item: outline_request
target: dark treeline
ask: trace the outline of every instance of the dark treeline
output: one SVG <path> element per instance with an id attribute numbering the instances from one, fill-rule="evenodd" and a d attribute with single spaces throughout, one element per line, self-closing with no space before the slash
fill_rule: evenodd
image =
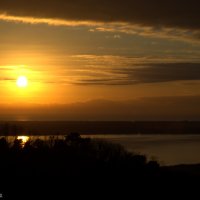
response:
<path id="1" fill-rule="evenodd" d="M 39 189 L 48 196 L 56 191 L 56 196 L 61 193 L 68 195 L 70 194 L 79 193 L 81 188 L 84 188 L 86 191 L 94 186 L 94 190 L 100 187 L 111 187 L 115 184 L 119 186 L 125 181 L 140 179 L 146 177 L 156 176 L 159 172 L 159 164 L 155 161 L 148 161 L 144 155 L 138 155 L 127 152 L 122 146 L 104 141 L 98 141 L 87 138 L 81 138 L 79 134 L 75 133 L 71 133 L 64 138 L 66 139 L 56 139 L 52 137 L 47 140 L 35 139 L 37 140 L 29 140 L 24 145 L 22 140 L 15 139 L 12 143 L 8 142 L 4 136 L 0 140 L 0 158 L 1 162 L 0 167 L 0 192 L 3 191 L 5 195 L 9 196 L 15 194 L 16 196 L 16 191 L 21 195 L 28 190 L 33 196 L 32 192 L 38 193 Z"/>
<path id="2" fill-rule="evenodd" d="M 102 177 L 102 175 L 111 176 L 117 172 L 121 172 L 117 175 L 126 175 L 135 172 L 134 176 L 147 175 L 156 172 L 160 165 L 155 161 L 148 161 L 144 155 L 136 155 L 128 152 L 120 145 L 107 142 L 103 140 L 93 140 L 89 138 L 83 138 L 77 133 L 72 133 L 64 137 L 66 139 L 58 139 L 50 136 L 48 140 L 34 139 L 36 140 L 29 140 L 24 144 L 21 139 L 15 139 L 14 142 L 8 142 L 4 136 L 0 140 L 0 161 L 1 159 L 0 171 L 6 171 L 14 176 L 47 176 L 45 177 L 54 176 L 64 176 L 68 177 L 93 175 Z"/>
<path id="3" fill-rule="evenodd" d="M 47 140 L 36 139 L 27 141 L 24 145 L 22 140 L 16 140 L 10 144 L 4 136 L 0 140 L 0 193 L 3 192 L 4 196 L 21 199 L 24 194 L 27 200 L 35 195 L 35 198 L 42 199 L 39 195 L 43 194 L 45 199 L 53 194 L 55 195 L 56 199 L 61 199 L 57 196 L 62 195 L 69 197 L 69 195 L 81 195 L 85 198 L 97 199 L 92 194 L 95 190 L 95 195 L 104 197 L 106 192 L 112 193 L 112 198 L 116 197 L 119 192 L 135 196 L 137 194 L 147 194 L 148 190 L 154 194 L 155 190 L 165 191 L 167 182 L 170 181 L 170 185 L 174 184 L 177 190 L 177 180 L 185 185 L 186 177 L 199 178 L 199 176 L 180 171 L 177 169 L 160 167 L 158 162 L 154 161 L 148 161 L 144 155 L 139 155 L 127 152 L 122 146 L 104 141 L 94 140 L 87 138 L 81 138 L 78 133 L 71 133 L 63 139 L 58 139 L 51 137 Z"/>
<path id="4" fill-rule="evenodd" d="M 0 135 L 6 136 L 9 135 L 55 135 L 59 134 L 64 135 L 71 132 L 78 132 L 82 134 L 200 134 L 200 121 L 134 121 L 112 121 L 103 122 L 99 121 L 74 121 L 40 122 L 27 121 L 25 122 L 0 122 Z"/>

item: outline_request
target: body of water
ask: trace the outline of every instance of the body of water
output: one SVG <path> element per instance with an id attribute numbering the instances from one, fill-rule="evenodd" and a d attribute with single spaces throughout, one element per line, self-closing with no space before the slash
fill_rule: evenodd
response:
<path id="1" fill-rule="evenodd" d="M 104 140 L 115 143 L 121 144 L 124 148 L 133 153 L 142 154 L 146 155 L 148 159 L 153 159 L 158 161 L 162 165 L 170 165 L 189 164 L 193 164 L 200 163 L 200 135 L 147 135 L 140 134 L 136 135 L 82 135 L 82 137 L 88 137 L 99 140 Z M 64 136 L 30 136 L 28 137 L 24 136 L 19 138 L 26 142 L 28 138 L 34 139 L 38 138 L 46 140 L 50 138 L 64 138 Z M 9 137 L 9 140 L 12 140 L 16 137 Z"/>
<path id="2" fill-rule="evenodd" d="M 200 163 L 200 135 L 142 135 L 93 135 L 89 137 L 96 139 L 105 139 L 105 140 L 120 144 L 125 147 L 128 151 L 141 154 L 145 154 L 148 159 L 154 159 L 158 161 L 162 165 L 170 165 L 189 164 L 193 164 Z"/>

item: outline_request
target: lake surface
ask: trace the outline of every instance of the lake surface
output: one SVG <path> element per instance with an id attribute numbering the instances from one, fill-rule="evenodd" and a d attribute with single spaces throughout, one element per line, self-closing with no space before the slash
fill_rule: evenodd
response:
<path id="1" fill-rule="evenodd" d="M 91 138 L 100 139 L 105 139 L 109 141 L 123 145 L 128 151 L 146 155 L 148 159 L 154 159 L 158 161 L 162 165 L 168 165 L 189 164 L 193 164 L 200 163 L 200 135 L 92 135 Z"/>
<path id="2" fill-rule="evenodd" d="M 189 164 L 193 164 L 200 163 L 200 135 L 147 135 L 140 134 L 136 135 L 82 135 L 82 137 L 88 137 L 99 140 L 103 139 L 112 142 L 120 144 L 126 148 L 130 152 L 142 154 L 146 155 L 148 159 L 153 159 L 158 161 L 162 165 L 168 165 Z M 31 140 L 32 139 L 40 138 L 45 140 L 50 138 L 48 137 L 60 138 L 64 138 L 64 136 L 30 136 Z M 9 137 L 11 141 L 15 137 Z M 24 141 L 28 140 L 25 136 Z"/>

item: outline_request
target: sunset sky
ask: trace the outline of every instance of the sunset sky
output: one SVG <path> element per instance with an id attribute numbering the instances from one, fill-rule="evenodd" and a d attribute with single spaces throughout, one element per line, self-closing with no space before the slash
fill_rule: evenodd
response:
<path id="1" fill-rule="evenodd" d="M 166 1 L 156 0 L 72 0 L 49 0 L 45 1 L 37 0 L 0 0 L 0 110 L 0 120 L 95 120 L 196 120 L 200 119 L 200 4 L 198 0 L 170 0 Z M 22 88 L 17 86 L 16 81 L 19 76 L 25 76 L 28 80 L 28 86 Z"/>

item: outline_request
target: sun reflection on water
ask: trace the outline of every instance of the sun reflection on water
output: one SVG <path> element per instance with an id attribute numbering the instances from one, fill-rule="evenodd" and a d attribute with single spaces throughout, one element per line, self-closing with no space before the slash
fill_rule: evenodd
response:
<path id="1" fill-rule="evenodd" d="M 22 145 L 24 146 L 27 141 L 29 140 L 29 136 L 18 136 L 17 138 L 18 140 L 22 140 Z"/>

